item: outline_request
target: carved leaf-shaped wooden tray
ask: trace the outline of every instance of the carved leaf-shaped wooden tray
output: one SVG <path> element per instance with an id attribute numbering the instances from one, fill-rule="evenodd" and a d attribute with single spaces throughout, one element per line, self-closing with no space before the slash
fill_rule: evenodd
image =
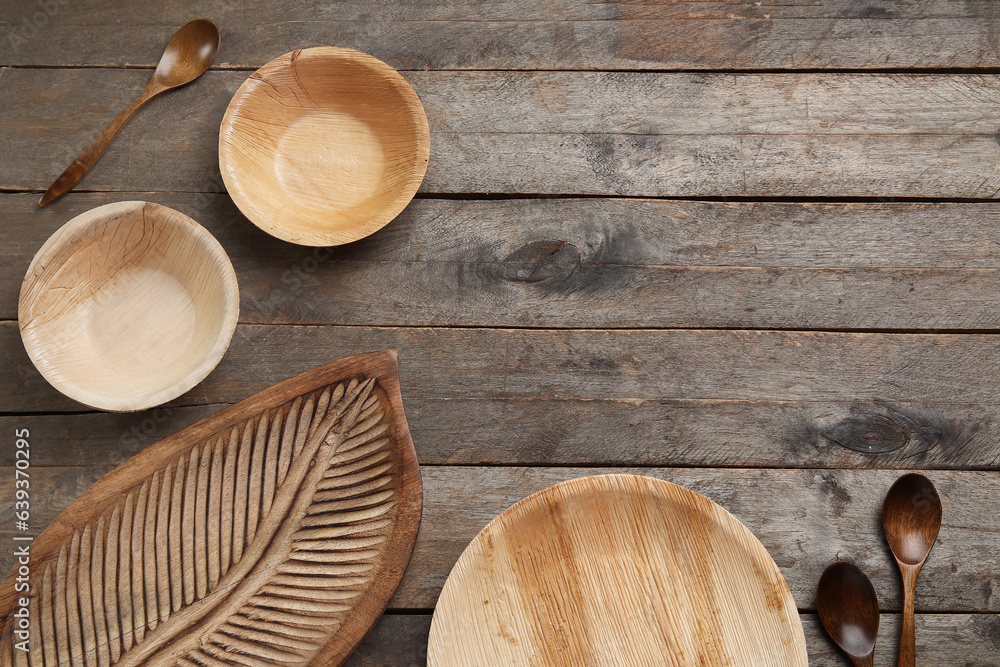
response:
<path id="1" fill-rule="evenodd" d="M 401 404 L 394 351 L 343 359 L 286 381 L 175 434 L 126 461 L 75 500 L 31 545 L 30 593 L 19 591 L 17 566 L 0 587 L 0 666 L 197 666 L 337 665 L 350 653 L 382 612 L 407 567 L 419 524 L 422 500 L 419 470 Z M 25 609 L 29 619 L 27 635 L 19 633 Z"/>

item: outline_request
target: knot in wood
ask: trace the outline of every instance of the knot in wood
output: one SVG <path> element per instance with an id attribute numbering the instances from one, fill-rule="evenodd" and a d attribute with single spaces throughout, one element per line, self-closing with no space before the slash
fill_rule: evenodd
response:
<path id="1" fill-rule="evenodd" d="M 574 245 L 563 240 L 548 239 L 530 242 L 521 246 L 506 256 L 503 260 L 505 278 L 513 282 L 534 283 L 555 279 L 566 280 L 575 273 L 582 259 L 579 249 Z"/>
<path id="2" fill-rule="evenodd" d="M 910 441 L 910 436 L 894 422 L 884 415 L 870 415 L 850 417 L 830 427 L 823 432 L 824 437 L 845 448 L 867 454 L 881 454 L 896 451 L 906 446 Z"/>

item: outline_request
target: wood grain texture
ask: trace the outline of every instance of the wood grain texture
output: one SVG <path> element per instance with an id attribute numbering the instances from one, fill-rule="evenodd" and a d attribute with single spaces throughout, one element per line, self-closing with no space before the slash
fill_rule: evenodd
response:
<path id="1" fill-rule="evenodd" d="M 426 646 L 431 614 L 409 614 L 401 615 L 389 613 L 381 617 L 344 663 L 344 667 L 426 667 Z"/>
<path id="2" fill-rule="evenodd" d="M 882 536 L 880 519 L 883 496 L 900 474 L 891 470 L 817 470 L 630 467 L 627 463 L 616 467 L 507 467 L 423 466 L 424 515 L 411 563 L 389 608 L 405 610 L 432 609 L 447 575 L 466 546 L 488 522 L 520 499 L 555 483 L 592 474 L 621 473 L 648 475 L 680 484 L 722 505 L 753 532 L 777 563 L 800 610 L 814 611 L 816 585 L 824 568 L 839 557 L 856 563 L 871 577 L 884 612 L 898 612 L 903 604 L 899 573 Z M 916 613 L 947 613 L 1000 612 L 1000 600 L 995 592 L 1000 583 L 1000 567 L 993 556 L 1000 550 L 993 500 L 1000 491 L 1000 474 L 994 471 L 927 471 L 945 502 L 945 522 L 922 574 L 916 601 Z M 33 471 L 39 487 L 52 490 L 33 510 L 33 521 L 41 525 L 51 520 L 83 490 L 109 469 L 105 467 L 46 467 Z M 3 507 L 12 506 L 12 484 L 0 485 Z M 9 512 L 0 516 L 5 519 L 0 539 L 10 539 L 13 532 Z M 14 556 L 7 551 L 0 565 L 11 565 Z M 12 479 L 11 468 L 3 468 L 8 479 Z"/>
<path id="3" fill-rule="evenodd" d="M 40 382 L 8 325 L 0 325 L 0 428 L 31 428 L 33 477 L 46 491 L 32 524 L 47 522 L 112 466 L 169 434 L 271 384 L 340 355 L 397 345 L 405 354 L 402 381 L 411 427 L 434 477 L 432 507 L 448 529 L 422 535 L 411 573 L 391 605 L 406 612 L 380 621 L 348 662 L 356 667 L 424 665 L 430 608 L 455 558 L 484 524 L 516 500 L 566 476 L 665 464 L 689 467 L 653 473 L 694 487 L 738 514 L 773 550 L 801 605 L 810 605 L 820 571 L 839 554 L 859 560 L 894 609 L 902 605 L 898 581 L 876 522 L 882 493 L 900 473 L 867 468 L 947 468 L 948 499 L 970 499 L 970 515 L 952 517 L 960 532 L 935 546 L 917 598 L 918 665 L 996 666 L 1000 620 L 996 606 L 995 479 L 998 458 L 995 281 L 1000 211 L 993 202 L 821 204 L 612 200 L 614 193 L 677 197 L 995 197 L 999 5 L 985 0 L 746 2 L 397 2 L 289 0 L 278 5 L 229 0 L 202 3 L 28 0 L 0 11 L 0 189 L 29 190 L 28 194 L 0 192 L 0 320 L 15 317 L 17 287 L 30 258 L 47 236 L 74 215 L 99 204 L 138 198 L 166 204 L 202 222 L 223 242 L 241 278 L 243 321 L 233 358 L 197 390 L 162 410 L 136 415 L 40 414 L 39 410 L 80 410 Z M 252 69 L 291 49 L 322 44 L 359 48 L 402 70 L 426 106 L 436 145 L 423 195 L 381 233 L 328 255 L 273 242 L 239 215 L 217 171 L 217 130 L 227 103 Z M 89 189 L 42 211 L 31 210 L 38 193 L 144 85 L 164 44 L 183 21 L 203 15 L 218 20 L 225 33 L 216 69 L 186 89 L 170 93 L 140 112 L 83 185 Z M 988 335 L 925 336 L 733 332 L 552 332 L 552 328 L 695 327 L 984 332 Z M 811 665 L 844 665 L 811 612 L 803 614 Z M 877 665 L 893 665 L 898 616 L 883 614 Z M 101 628 L 66 623 L 66 631 L 103 661 Z M 850 73 L 760 73 L 761 68 L 859 69 Z M 481 192 L 527 196 L 525 201 L 476 200 Z M 564 471 L 463 466 L 581 466 Z M 0 507 L 11 505 L 3 475 L 0 468 Z M 600 195 L 570 202 L 535 195 Z M 57 619 L 42 613 L 40 626 L 55 633 Z M 661 72 L 722 69 L 719 75 Z M 432 331 L 450 325 L 493 330 Z M 466 200 L 428 199 L 466 191 Z M 814 470 L 746 470 L 753 466 Z"/>
<path id="4" fill-rule="evenodd" d="M 1000 152 L 992 103 L 998 87 L 998 75 L 882 75 L 494 72 L 411 72 L 405 76 L 424 104 L 432 136 L 430 163 L 421 190 L 426 193 L 574 194 L 689 197 L 712 196 L 784 197 L 827 196 L 994 198 L 1000 190 L 996 161 Z M 116 69 L 8 69 L 1 75 L 8 103 L 0 112 L 0 122 L 16 130 L 3 136 L 0 149 L 17 158 L 0 164 L 0 188 L 41 189 L 145 82 L 145 72 Z M 139 114 L 88 176 L 88 189 L 218 192 L 223 188 L 216 161 L 217 131 L 228 102 L 248 73 L 215 71 L 164 98 Z M 156 157 L 171 154 L 170 167 Z M 161 166 L 136 171 L 136 164 Z M 66 123 L 70 107 L 74 123 Z"/>
<path id="5" fill-rule="evenodd" d="M 994 403 L 998 371 L 994 353 L 999 339 L 997 335 L 831 333 L 779 331 L 625 330 L 621 331 L 329 327 L 239 325 L 226 357 L 209 377 L 170 406 L 233 402 L 330 359 L 377 349 L 399 349 L 407 358 L 400 380 L 407 398 L 484 399 L 669 399 L 881 403 Z M 17 342 L 16 324 L 0 322 L 0 400 L 12 412 L 79 410 L 79 405 L 58 394 L 35 371 Z"/>
<path id="6" fill-rule="evenodd" d="M 428 642 L 428 667 L 603 665 L 807 665 L 806 647 L 799 618 L 788 588 L 766 550 L 743 525 L 715 503 L 685 488 L 648 477 L 633 475 L 604 475 L 577 479 L 549 487 L 517 503 L 489 523 L 463 552 L 448 577 L 435 609 Z"/>
<path id="7" fill-rule="evenodd" d="M 919 666 L 934 667 L 951 664 L 960 656 L 962 667 L 995 667 L 997 653 L 1000 649 L 996 634 L 1000 626 L 1000 616 L 993 614 L 919 614 L 917 620 Z M 426 663 L 426 642 L 432 615 L 426 614 L 384 615 L 366 639 L 344 667 L 424 667 Z M 845 663 L 841 655 L 826 636 L 815 614 L 804 612 L 801 616 L 809 655 L 809 664 L 813 667 L 842 667 Z M 889 647 L 898 633 L 898 615 L 883 614 L 880 622 L 881 640 Z M 896 667 L 895 656 L 893 650 L 884 650 L 876 654 L 876 667 Z"/>
<path id="8" fill-rule="evenodd" d="M 361 244 L 339 249 L 305 249 L 272 242 L 252 228 L 223 195 L 171 194 L 155 198 L 203 223 L 226 247 L 241 279 L 243 321 L 393 325 L 622 327 L 626 326 L 995 329 L 1000 321 L 987 296 L 996 290 L 998 262 L 991 248 L 999 242 L 1000 207 L 995 204 L 798 204 L 623 200 L 416 201 L 388 227 Z M 61 201 L 62 212 L 36 211 L 30 194 L 0 194 L 0 210 L 11 222 L 10 243 L 0 250 L 0 316 L 13 317 L 16 306 L 7 289 L 16 290 L 23 273 L 23 260 L 63 218 L 127 195 L 86 193 Z"/>
<path id="9" fill-rule="evenodd" d="M 419 522 L 421 501 L 419 472 L 398 394 L 394 353 L 386 352 L 333 362 L 224 410 L 127 460 L 71 504 L 31 545 L 30 598 L 15 591 L 16 571 L 0 585 L 0 615 L 6 619 L 0 645 L 5 660 L 31 665 L 72 664 L 156 665 L 163 664 L 340 664 L 381 613 L 407 565 Z M 54 627 L 37 628 L 27 652 L 15 648 L 14 610 L 30 605 L 55 619 Z"/>
<path id="10" fill-rule="evenodd" d="M 813 3 L 712 1 L 672 3 L 631 2 L 581 3 L 563 0 L 541 4 L 515 0 L 483 4 L 462 0 L 428 4 L 353 1 L 328 4 L 297 0 L 273 7 L 242 0 L 210 0 L 196 9 L 172 4 L 121 7 L 111 0 L 88 3 L 84 9 L 72 1 L 18 3 L 3 17 L 11 36 L 0 44 L 0 64 L 37 65 L 131 65 L 152 66 L 174 27 L 193 17 L 208 16 L 226 28 L 219 65 L 256 68 L 268 59 L 298 46 L 321 44 L 347 46 L 369 52 L 402 69 L 677 69 L 980 67 L 997 67 L 998 13 L 993 3 L 937 0 L 930 2 L 868 2 L 827 0 Z M 114 26 L 114 39 L 109 36 L 107 26 Z"/>
<path id="11" fill-rule="evenodd" d="M 554 327 L 759 327 L 919 330 L 926 329 L 994 330 L 1000 327 L 1000 313 L 991 303 L 1000 281 L 1000 264 L 993 250 L 1000 242 L 1000 206 L 994 203 L 956 204 L 799 204 L 602 199 L 514 200 L 417 200 L 387 227 L 365 241 L 342 248 L 300 248 L 272 241 L 245 220 L 225 195 L 155 194 L 155 199 L 202 222 L 225 246 L 240 277 L 243 322 L 274 323 Z M 65 218 L 117 199 L 153 195 L 83 193 L 62 201 L 56 211 L 37 211 L 31 194 L 0 194 L 0 213 L 9 221 L 8 242 L 0 250 L 0 317 L 15 317 L 15 294 L 26 266 L 24 261 Z"/>
<path id="12" fill-rule="evenodd" d="M 684 399 L 419 398 L 407 396 L 407 416 L 411 431 L 420 444 L 420 462 L 429 465 L 606 465 L 851 468 L 996 469 L 1000 458 L 1000 406 L 996 403 L 892 403 Z M 76 414 L 0 416 L 0 431 L 24 428 L 46 445 L 32 452 L 32 466 L 111 466 L 220 408 L 216 405 L 163 408 L 135 415 Z M 14 451 L 0 451 L 0 465 L 15 465 Z"/>

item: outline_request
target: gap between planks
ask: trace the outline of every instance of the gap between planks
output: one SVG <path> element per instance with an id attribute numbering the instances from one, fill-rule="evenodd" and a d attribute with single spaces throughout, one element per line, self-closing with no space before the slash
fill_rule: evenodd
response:
<path id="1" fill-rule="evenodd" d="M 486 68 L 426 67 L 420 68 L 393 68 L 403 72 L 478 73 L 603 73 L 684 74 L 750 75 L 759 74 L 826 74 L 919 75 L 923 74 L 958 75 L 1000 75 L 1000 66 L 980 67 L 910 67 L 888 68 L 781 68 L 774 67 L 748 68 L 672 68 L 650 69 L 622 68 L 526 68 L 508 67 Z M 68 70 L 73 69 L 154 71 L 157 65 L 105 64 L 0 64 L 0 69 L 47 70 Z M 232 66 L 224 64 L 211 66 L 207 71 L 230 72 L 253 72 L 260 68 L 252 66 Z"/>
<path id="2" fill-rule="evenodd" d="M 472 201 L 542 200 L 610 200 L 706 203 L 843 204 L 904 204 L 908 203 L 927 204 L 996 204 L 998 199 L 977 197 L 903 196 L 825 196 L 707 195 L 694 197 L 686 195 L 638 195 L 624 194 L 556 193 L 417 192 L 413 200 Z M 228 192 L 221 190 L 121 190 L 74 188 L 73 194 L 116 195 L 195 195 L 228 196 Z M 39 194 L 45 191 L 39 188 L 0 187 L 0 194 L 22 195 Z M 946 136 L 916 133 L 881 136 Z M 992 136 L 984 134 L 950 135 L 953 136 Z M 657 135 L 628 135 L 622 132 L 622 136 L 661 136 Z M 553 133 L 525 133 L 542 135 Z M 581 135 L 598 134 L 582 132 Z M 691 136 L 711 136 L 692 134 Z"/>
<path id="3" fill-rule="evenodd" d="M 752 333 L 759 332 L 853 334 L 883 334 L 899 336 L 971 335 L 1000 335 L 1000 329 L 909 328 L 905 329 L 881 328 L 841 328 L 729 327 L 676 326 L 664 327 L 566 327 L 551 326 L 537 327 L 521 325 L 482 325 L 478 326 L 433 324 L 427 325 L 402 325 L 356 324 L 258 321 L 241 319 L 239 325 L 251 326 L 317 328 L 334 328 L 355 329 L 359 327 L 379 329 L 460 330 L 519 331 L 543 332 L 548 331 L 599 332 L 605 331 L 654 332 L 743 332 Z M 0 319 L 0 325 L 17 325 L 17 319 Z M 995 271 L 992 269 L 979 269 L 983 271 Z M 793 267 L 775 267 L 780 269 Z"/>

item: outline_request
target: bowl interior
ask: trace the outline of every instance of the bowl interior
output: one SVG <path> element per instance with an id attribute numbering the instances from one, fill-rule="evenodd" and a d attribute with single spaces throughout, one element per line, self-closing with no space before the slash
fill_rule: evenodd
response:
<path id="1" fill-rule="evenodd" d="M 176 397 L 199 382 L 216 366 L 232 337 L 238 313 L 238 291 L 231 263 L 220 245 L 204 228 L 177 211 L 145 202 L 124 202 L 99 207 L 73 219 L 48 240 L 34 259 L 23 284 L 19 306 L 19 321 L 26 349 L 43 376 L 60 391 L 90 406 L 112 410 L 136 410 L 151 407 Z"/>
<path id="2" fill-rule="evenodd" d="M 255 224 L 279 238 L 308 245 L 330 245 L 349 242 L 370 234 L 394 218 L 413 197 L 425 173 L 429 151 L 427 121 L 417 96 L 397 71 L 369 55 L 346 49 L 322 47 L 289 53 L 264 66 L 243 84 L 229 106 L 220 131 L 220 164 L 225 183 L 238 206 Z"/>

